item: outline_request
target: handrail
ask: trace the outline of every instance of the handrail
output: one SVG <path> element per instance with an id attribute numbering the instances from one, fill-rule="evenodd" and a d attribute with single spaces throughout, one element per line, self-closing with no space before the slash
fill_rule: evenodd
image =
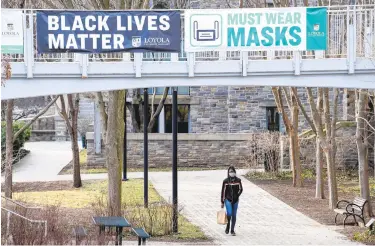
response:
<path id="1" fill-rule="evenodd" d="M 17 202 L 12 199 L 6 197 L 2 195 L 1 198 L 5 198 L 4 199 L 13 203 L 24 208 L 29 209 L 43 209 L 40 207 L 29 207 L 21 203 Z"/>
<path id="2" fill-rule="evenodd" d="M 75 11 L 90 12 L 97 11 L 114 12 L 129 11 L 129 12 L 150 11 L 154 12 L 171 11 L 179 11 L 190 10 L 188 9 L 107 9 L 94 10 L 90 9 L 53 9 L 33 8 L 26 8 L 22 9 L 14 8 L 2 8 L 5 10 L 13 10 L 34 11 L 59 11 L 57 10 L 66 11 Z M 312 8 L 317 7 L 326 7 L 329 9 L 342 8 L 353 7 L 351 8 L 362 7 L 373 7 L 373 5 L 371 4 L 358 4 L 354 5 L 341 5 L 321 6 L 308 6 Z M 289 8 L 293 8 L 295 7 L 291 7 Z M 209 9 L 211 8 L 206 8 Z"/>
<path id="3" fill-rule="evenodd" d="M 3 207 L 1 207 L 1 209 L 7 212 L 7 233 L 9 232 L 10 222 L 10 215 L 12 214 L 17 216 L 31 223 L 38 223 L 43 224 L 45 225 L 44 232 L 44 236 L 47 236 L 47 221 L 43 220 L 35 220 L 29 219 L 13 211 L 7 209 Z"/>

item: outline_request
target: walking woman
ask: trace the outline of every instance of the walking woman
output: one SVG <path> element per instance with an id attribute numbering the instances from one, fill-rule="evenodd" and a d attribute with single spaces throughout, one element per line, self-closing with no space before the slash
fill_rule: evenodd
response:
<path id="1" fill-rule="evenodd" d="M 242 183 L 240 178 L 236 177 L 236 169 L 231 165 L 228 169 L 228 177 L 223 181 L 221 195 L 221 207 L 223 208 L 225 204 L 226 210 L 227 220 L 228 220 L 226 228 L 225 233 L 228 234 L 230 228 L 231 235 L 234 236 L 236 235 L 234 230 L 236 222 L 236 218 L 238 205 L 240 196 L 243 191 Z"/>

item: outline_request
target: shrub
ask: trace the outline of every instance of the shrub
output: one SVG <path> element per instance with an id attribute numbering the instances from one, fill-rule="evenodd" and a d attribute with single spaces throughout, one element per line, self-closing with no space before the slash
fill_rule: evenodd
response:
<path id="1" fill-rule="evenodd" d="M 252 134 L 249 140 L 250 142 L 249 154 L 247 159 L 247 163 L 250 168 L 258 167 L 263 164 L 265 172 L 275 173 L 279 173 L 280 163 L 280 157 L 281 153 L 280 146 L 280 139 L 284 138 L 280 132 L 263 132 L 257 133 Z M 285 150 L 288 144 L 284 144 L 284 148 Z"/>
<path id="2" fill-rule="evenodd" d="M 20 134 L 14 142 L 13 145 L 13 153 L 14 163 L 18 161 L 21 153 L 20 152 L 23 147 L 25 142 L 30 139 L 31 133 L 31 128 L 29 127 Z M 3 120 L 1 123 L 1 144 L 2 162 L 1 169 L 3 172 L 5 164 L 5 160 L 6 138 L 6 124 Z M 13 133 L 15 133 L 23 127 L 26 123 L 24 122 L 13 122 Z"/>

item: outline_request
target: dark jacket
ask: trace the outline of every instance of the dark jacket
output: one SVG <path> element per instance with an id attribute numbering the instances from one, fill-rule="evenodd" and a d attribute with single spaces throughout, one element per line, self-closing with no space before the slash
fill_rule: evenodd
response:
<path id="1" fill-rule="evenodd" d="M 229 201 L 233 204 L 238 202 L 239 198 L 243 191 L 242 182 L 241 184 L 241 179 L 237 177 L 229 177 L 229 175 L 228 174 L 228 178 L 224 179 L 222 186 L 221 197 L 221 203 L 224 203 L 225 199 Z M 229 170 L 228 168 L 228 172 L 229 174 Z"/>

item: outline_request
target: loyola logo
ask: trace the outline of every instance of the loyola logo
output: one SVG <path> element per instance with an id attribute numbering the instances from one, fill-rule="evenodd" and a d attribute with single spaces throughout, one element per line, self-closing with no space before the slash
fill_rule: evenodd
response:
<path id="1" fill-rule="evenodd" d="M 133 36 L 132 39 L 132 47 L 138 48 L 139 47 L 140 47 L 142 42 L 141 41 L 141 37 L 139 36 Z"/>
<path id="2" fill-rule="evenodd" d="M 323 37 L 325 36 L 325 32 L 324 31 L 320 31 L 320 24 L 314 24 L 313 26 L 313 30 L 314 31 L 310 32 L 307 33 L 309 37 Z"/>

